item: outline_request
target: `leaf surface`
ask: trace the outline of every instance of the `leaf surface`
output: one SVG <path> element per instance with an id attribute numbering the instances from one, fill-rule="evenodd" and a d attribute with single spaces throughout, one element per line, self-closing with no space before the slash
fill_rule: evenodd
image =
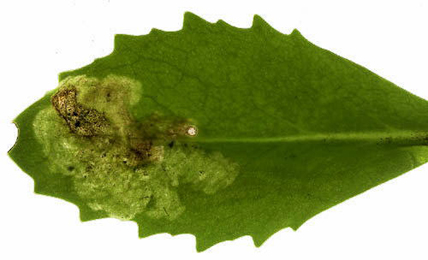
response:
<path id="1" fill-rule="evenodd" d="M 63 136 L 75 139 L 66 126 L 48 117 L 40 119 L 41 111 L 54 111 L 51 100 L 54 92 L 49 93 L 18 116 L 15 121 L 20 131 L 17 143 L 10 152 L 12 159 L 35 180 L 35 192 L 64 199 L 79 206 L 82 221 L 118 215 L 123 208 L 105 209 L 113 205 L 132 205 L 136 210 L 129 213 L 138 224 L 141 238 L 163 232 L 174 234 L 190 233 L 196 237 L 198 251 L 204 250 L 217 243 L 247 235 L 251 236 L 258 247 L 274 233 L 287 227 L 296 229 L 313 216 L 339 203 L 425 163 L 428 158 L 428 102 L 402 89 L 362 67 L 310 43 L 295 29 L 289 36 L 276 31 L 258 16 L 254 17 L 253 26 L 248 29 L 235 28 L 222 21 L 212 24 L 190 13 L 186 13 L 182 30 L 174 32 L 166 32 L 154 29 L 146 36 L 116 35 L 114 52 L 83 68 L 60 74 L 60 81 L 82 76 L 102 80 L 112 75 L 135 81 L 141 91 L 137 92 L 138 102 L 129 102 L 128 110 L 135 122 L 159 121 L 153 120 L 153 114 L 159 114 L 162 118 L 189 119 L 197 129 L 197 136 L 173 139 L 177 148 L 168 149 L 169 138 L 155 137 L 165 151 L 165 161 L 160 163 L 169 177 L 158 177 L 147 184 L 151 200 L 140 206 L 144 192 L 131 185 L 143 181 L 134 175 L 121 179 L 120 171 L 108 180 L 113 184 L 121 185 L 125 182 L 134 188 L 108 188 L 108 195 L 99 199 L 96 194 L 79 190 L 76 179 L 79 174 L 63 173 L 78 166 L 66 166 L 70 160 L 62 159 L 62 154 L 72 153 Z M 215 173 L 226 173 L 225 177 L 189 177 L 186 172 L 211 170 Z M 101 104 L 99 110 L 113 115 L 115 110 Z M 164 205 L 165 215 L 156 210 L 156 205 Z M 102 203 L 103 198 L 119 198 L 113 201 Z M 114 117 L 119 127 L 124 117 Z M 79 147 L 92 143 L 83 140 Z M 192 150 L 184 147 L 197 147 L 199 153 Z M 149 174 L 159 168 L 148 168 Z M 42 129 L 38 122 L 47 122 Z M 170 177 L 170 171 L 179 177 Z M 97 102 L 89 100 L 87 106 Z M 175 199 L 162 199 L 168 195 Z M 84 161 L 85 167 L 92 161 Z M 132 200 L 138 195 L 140 200 Z"/>

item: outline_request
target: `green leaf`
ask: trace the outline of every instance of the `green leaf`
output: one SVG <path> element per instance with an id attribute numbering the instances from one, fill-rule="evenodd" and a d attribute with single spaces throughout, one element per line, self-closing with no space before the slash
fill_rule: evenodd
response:
<path id="1" fill-rule="evenodd" d="M 154 29 L 145 36 L 116 35 L 114 52 L 83 68 L 61 74 L 59 87 L 31 106 L 15 119 L 20 135 L 9 156 L 35 180 L 35 192 L 64 199 L 78 205 L 82 221 L 108 217 L 137 221 L 141 238 L 163 232 L 174 234 L 190 233 L 196 237 L 198 251 L 204 250 L 217 243 L 247 235 L 251 236 L 258 247 L 274 233 L 287 227 L 296 229 L 313 216 L 339 203 L 425 163 L 428 158 L 428 103 L 358 65 L 310 43 L 295 29 L 289 36 L 278 32 L 256 15 L 250 29 L 235 28 L 222 21 L 212 24 L 190 13 L 186 13 L 182 30 L 174 32 L 166 32 Z"/>

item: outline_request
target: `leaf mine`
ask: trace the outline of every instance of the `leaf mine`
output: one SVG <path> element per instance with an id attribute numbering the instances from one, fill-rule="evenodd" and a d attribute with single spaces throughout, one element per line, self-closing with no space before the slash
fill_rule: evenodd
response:
<path id="1" fill-rule="evenodd" d="M 234 180 L 238 172 L 238 167 L 218 153 L 207 153 L 195 146 L 184 146 L 179 142 L 186 138 L 191 138 L 196 135 L 196 126 L 188 120 L 181 118 L 167 118 L 155 113 L 141 122 L 135 121 L 129 110 L 133 103 L 138 102 L 138 94 L 142 87 L 139 83 L 123 77 L 109 76 L 101 80 L 84 76 L 77 76 L 63 80 L 57 90 L 51 97 L 51 106 L 39 112 L 33 124 L 38 141 L 44 144 L 44 152 L 48 158 L 51 170 L 69 176 L 73 179 L 74 190 L 94 211 L 106 211 L 110 216 L 126 220 L 132 219 L 138 214 L 144 214 L 153 218 L 175 219 L 185 211 L 185 206 L 180 203 L 178 191 L 180 184 L 189 184 L 196 190 L 209 195 L 230 185 Z"/>

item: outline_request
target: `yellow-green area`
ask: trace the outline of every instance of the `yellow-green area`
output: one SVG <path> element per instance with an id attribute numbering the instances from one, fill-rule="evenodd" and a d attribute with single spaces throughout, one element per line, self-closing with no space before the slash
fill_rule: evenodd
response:
<path id="1" fill-rule="evenodd" d="M 177 191 L 181 184 L 190 184 L 193 189 L 208 194 L 213 194 L 218 190 L 228 186 L 233 182 L 238 172 L 238 166 L 225 158 L 219 152 L 207 153 L 194 146 L 183 146 L 179 140 L 187 134 L 177 129 L 186 129 L 185 120 L 168 120 L 159 116 L 151 117 L 144 123 L 136 123 L 129 112 L 130 107 L 138 101 L 141 85 L 124 77 L 109 76 L 102 80 L 81 76 L 64 79 L 56 92 L 52 94 L 52 101 L 59 98 L 63 104 L 64 115 L 53 105 L 41 110 L 34 119 L 33 126 L 37 140 L 44 145 L 42 153 L 48 158 L 49 170 L 70 176 L 73 181 L 73 189 L 90 208 L 97 211 L 105 211 L 110 216 L 130 221 L 139 213 L 155 218 L 176 219 L 186 208 L 181 204 Z M 73 97 L 68 93 L 70 89 L 74 89 Z M 96 112 L 98 116 L 88 116 Z M 76 98 L 76 103 L 69 99 Z"/>

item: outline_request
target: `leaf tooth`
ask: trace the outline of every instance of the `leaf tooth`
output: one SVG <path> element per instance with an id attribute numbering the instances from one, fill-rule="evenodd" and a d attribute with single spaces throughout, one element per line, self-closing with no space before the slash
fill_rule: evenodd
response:
<path id="1" fill-rule="evenodd" d="M 211 238 L 200 234 L 193 234 L 195 237 L 195 243 L 196 251 L 200 253 L 208 249 L 221 242 L 229 241 L 229 239 L 224 239 L 221 241 L 215 241 Z"/>
<path id="2" fill-rule="evenodd" d="M 241 32 L 251 30 L 251 28 L 245 28 L 239 27 L 232 25 L 229 23 L 221 19 L 219 19 L 215 24 L 218 28 L 219 31 L 224 32 L 232 31 L 237 32 Z"/>
<path id="3" fill-rule="evenodd" d="M 255 14 L 253 18 L 252 28 L 259 29 L 265 27 L 271 27 L 262 17 L 256 14 Z"/>
<path id="4" fill-rule="evenodd" d="M 211 23 L 192 13 L 187 11 L 187 12 L 184 13 L 183 28 L 183 30 L 197 30 L 206 29 L 207 27 L 211 25 Z"/>
<path id="5" fill-rule="evenodd" d="M 296 29 L 294 29 L 290 35 L 291 36 L 295 36 L 293 37 L 305 39 L 301 33 Z"/>
<path id="6" fill-rule="evenodd" d="M 114 50 L 119 50 L 123 48 L 131 39 L 129 39 L 135 37 L 135 36 L 123 34 L 116 34 L 114 37 Z"/>
<path id="7" fill-rule="evenodd" d="M 268 239 L 272 234 L 266 235 L 264 236 L 252 234 L 250 236 L 252 240 L 255 247 L 257 247 L 257 248 L 262 246 Z M 274 231 L 273 233 L 275 233 Z"/>
<path id="8" fill-rule="evenodd" d="M 276 34 L 281 33 L 276 30 L 260 16 L 256 14 L 255 14 L 253 18 L 253 21 L 251 29 L 252 29 L 255 31 L 263 33 L 274 33 Z"/>
<path id="9" fill-rule="evenodd" d="M 166 31 L 156 28 L 152 28 L 149 33 L 149 35 L 152 34 L 166 33 Z"/>
<path id="10" fill-rule="evenodd" d="M 81 202 L 73 201 L 72 202 L 78 207 L 79 213 L 79 217 L 81 222 L 85 222 L 94 220 L 102 218 L 109 217 L 103 212 L 99 211 L 95 211 L 91 209 L 82 203 Z"/>
<path id="11" fill-rule="evenodd" d="M 219 19 L 216 23 L 217 25 L 227 27 L 233 27 L 233 26 L 221 19 Z"/>

